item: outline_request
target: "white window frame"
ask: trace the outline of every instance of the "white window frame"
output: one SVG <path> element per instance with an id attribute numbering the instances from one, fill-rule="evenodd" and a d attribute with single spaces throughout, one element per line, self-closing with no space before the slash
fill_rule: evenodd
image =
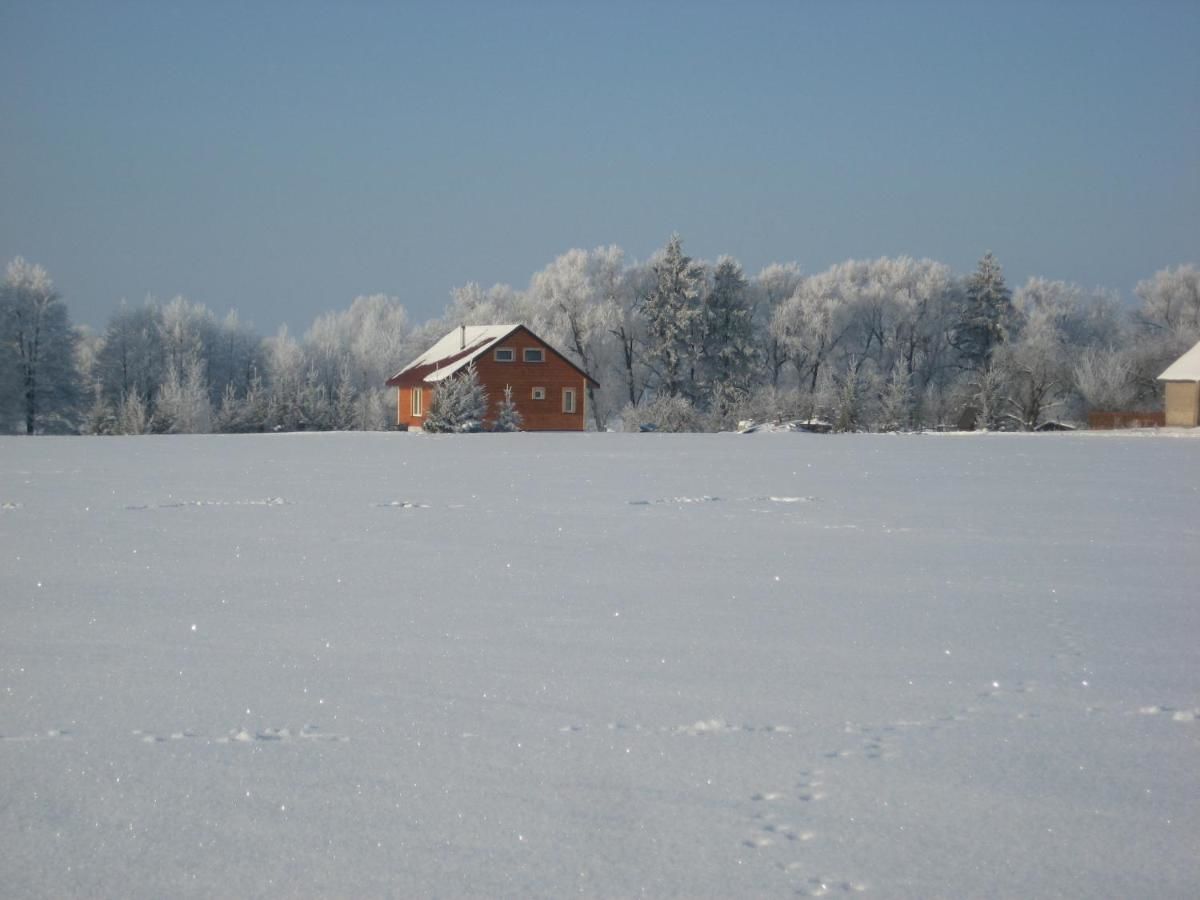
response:
<path id="1" fill-rule="evenodd" d="M 562 395 L 562 410 L 564 414 L 574 414 L 576 411 L 576 391 L 572 388 L 564 388 Z"/>
<path id="2" fill-rule="evenodd" d="M 413 417 L 423 417 L 423 388 L 419 386 L 414 386 L 411 391 L 411 413 Z"/>
<path id="3" fill-rule="evenodd" d="M 515 362 L 516 358 L 515 349 L 510 347 L 495 348 L 494 355 L 494 361 L 502 363 L 510 363 Z M 506 354 L 502 358 L 501 354 Z"/>
<path id="4" fill-rule="evenodd" d="M 522 358 L 525 363 L 543 363 L 545 360 L 545 351 L 541 348 L 524 348 Z M 537 354 L 537 358 L 531 358 L 530 354 Z"/>
<path id="5" fill-rule="evenodd" d="M 531 393 L 531 398 L 534 400 L 546 400 L 546 391 L 545 387 L 539 387 L 533 387 Z"/>

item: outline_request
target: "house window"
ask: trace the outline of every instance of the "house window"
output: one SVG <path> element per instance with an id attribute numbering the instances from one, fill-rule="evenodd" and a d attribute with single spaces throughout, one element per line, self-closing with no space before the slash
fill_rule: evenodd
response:
<path id="1" fill-rule="evenodd" d="M 523 360 L 527 363 L 540 363 L 544 361 L 544 350 L 537 348 L 527 348 L 523 350 Z"/>
<path id="2" fill-rule="evenodd" d="M 411 412 L 414 417 L 420 417 L 423 413 L 423 389 L 420 387 L 414 387 L 411 392 Z"/>
<path id="3" fill-rule="evenodd" d="M 544 400 L 546 396 L 546 389 L 543 387 L 533 387 L 531 396 L 533 400 Z"/>
<path id="4" fill-rule="evenodd" d="M 497 348 L 494 353 L 494 358 L 496 362 L 513 362 L 515 359 L 515 352 L 513 348 Z"/>
<path id="5" fill-rule="evenodd" d="M 563 389 L 563 412 L 570 414 L 576 412 L 576 393 L 574 389 Z"/>

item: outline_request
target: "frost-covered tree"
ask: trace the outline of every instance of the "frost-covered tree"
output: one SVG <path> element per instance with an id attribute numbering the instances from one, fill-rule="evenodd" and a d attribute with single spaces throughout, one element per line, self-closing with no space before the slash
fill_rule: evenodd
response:
<path id="1" fill-rule="evenodd" d="M 628 432 L 650 431 L 667 432 L 688 432 L 702 430 L 702 418 L 689 399 L 681 395 L 659 394 L 648 401 L 636 406 L 630 405 L 623 410 L 621 416 L 623 429 Z"/>
<path id="2" fill-rule="evenodd" d="M 801 388 L 811 394 L 815 391 L 828 364 L 838 350 L 850 327 L 848 308 L 842 297 L 842 280 L 836 268 L 804 280 L 793 295 L 778 308 L 771 324 L 772 332 L 786 349 Z"/>
<path id="3" fill-rule="evenodd" d="M 1135 294 L 1141 303 L 1137 318 L 1146 328 L 1174 333 L 1182 336 L 1183 344 L 1200 338 L 1200 270 L 1194 263 L 1161 270 L 1150 279 L 1140 281 L 1135 288 Z"/>
<path id="4" fill-rule="evenodd" d="M 617 293 L 616 320 L 609 331 L 618 343 L 620 379 L 624 389 L 623 395 L 628 406 L 637 406 L 643 398 L 650 373 L 644 357 L 644 350 L 647 341 L 646 322 L 643 313 L 646 301 L 657 282 L 657 278 L 651 263 L 640 263 L 632 266 L 624 273 Z"/>
<path id="5" fill-rule="evenodd" d="M 147 433 L 150 429 L 150 416 L 146 405 L 139 393 L 131 392 L 123 400 L 118 410 L 116 430 L 118 434 L 138 435 Z"/>
<path id="6" fill-rule="evenodd" d="M 1065 401 L 1071 388 L 1070 368 L 1066 351 L 1053 328 L 1043 328 L 1022 336 L 1020 340 L 1002 346 L 993 356 L 994 367 L 1002 380 L 1003 413 L 1011 423 L 1022 430 L 1035 430 L 1046 418 L 1047 414 Z"/>
<path id="7" fill-rule="evenodd" d="M 912 387 L 912 376 L 903 360 L 897 359 L 882 387 L 879 403 L 879 427 L 885 431 L 895 431 L 908 429 L 912 423 L 913 392 Z"/>
<path id="8" fill-rule="evenodd" d="M 710 404 L 716 410 L 727 410 L 748 395 L 758 363 L 758 355 L 753 326 L 753 310 L 750 300 L 748 283 L 738 262 L 726 256 L 719 259 L 713 273 L 712 287 L 704 297 L 702 312 L 704 380 L 710 388 Z"/>
<path id="9" fill-rule="evenodd" d="M 1002 368 L 993 361 L 989 361 L 983 368 L 974 370 L 966 376 L 970 399 L 977 412 L 975 426 L 982 429 L 995 430 L 1002 429 L 1006 422 L 1005 411 L 1005 374 Z"/>
<path id="10" fill-rule="evenodd" d="M 521 430 L 522 416 L 515 403 L 511 385 L 506 385 L 501 399 L 497 405 L 492 431 L 503 432 L 513 432 Z"/>
<path id="11" fill-rule="evenodd" d="M 833 375 L 832 408 L 834 430 L 841 432 L 857 431 L 866 423 L 867 417 L 866 402 L 871 380 L 858 359 L 850 357 L 841 371 Z"/>
<path id="12" fill-rule="evenodd" d="M 1092 347 L 1084 350 L 1072 370 L 1075 388 L 1088 410 L 1119 411 L 1131 410 L 1137 399 L 1136 367 L 1131 354 L 1127 351 L 1111 348 Z"/>
<path id="13" fill-rule="evenodd" d="M 589 251 L 574 249 L 560 256 L 544 269 L 534 275 L 525 299 L 531 327 L 552 344 L 563 349 L 572 360 L 592 378 L 603 383 L 602 368 L 606 363 L 615 367 L 616 350 L 613 329 L 620 317 L 619 296 L 623 288 L 623 253 L 617 246 L 608 246 Z M 597 429 L 602 429 L 611 409 L 604 396 L 599 398 L 590 381 L 587 386 L 587 406 L 592 412 Z"/>
<path id="14" fill-rule="evenodd" d="M 212 428 L 212 410 L 203 362 L 196 351 L 179 363 L 174 361 L 169 365 L 166 379 L 159 389 L 156 399 L 153 423 L 154 430 L 161 433 L 189 434 L 210 432 Z"/>
<path id="15" fill-rule="evenodd" d="M 764 367 L 765 381 L 773 388 L 779 388 L 781 374 L 789 360 L 788 349 L 785 343 L 770 327 L 776 310 L 795 293 L 803 279 L 801 268 L 796 262 L 774 263 L 761 270 L 749 284 L 753 307 L 754 334 L 760 345 L 759 357 Z"/>
<path id="16" fill-rule="evenodd" d="M 81 392 L 75 364 L 76 334 L 71 325 L 68 312 L 45 269 L 17 257 L 8 264 L 0 290 L 0 416 L 0 428 L 6 429 L 16 423 L 27 435 L 47 429 L 67 430 L 73 427 Z"/>
<path id="17" fill-rule="evenodd" d="M 663 252 L 652 266 L 656 281 L 643 302 L 642 310 L 646 325 L 646 344 L 647 360 L 658 376 L 657 391 L 674 397 L 684 391 L 688 374 L 693 362 L 693 338 L 701 321 L 702 312 L 700 302 L 704 281 L 703 268 L 683 253 L 680 236 L 672 236 Z"/>
<path id="18" fill-rule="evenodd" d="M 441 433 L 450 432 L 476 431 L 480 429 L 487 410 L 487 394 L 479 380 L 473 360 L 465 369 L 439 382 L 434 389 L 431 403 L 424 420 L 423 427 L 425 431 Z"/>
<path id="19" fill-rule="evenodd" d="M 1013 317 L 1011 292 L 1005 282 L 1000 265 L 990 251 L 980 261 L 976 271 L 966 280 L 962 308 L 953 335 L 953 342 L 968 368 L 982 368 L 990 359 L 995 348 L 1007 340 Z"/>

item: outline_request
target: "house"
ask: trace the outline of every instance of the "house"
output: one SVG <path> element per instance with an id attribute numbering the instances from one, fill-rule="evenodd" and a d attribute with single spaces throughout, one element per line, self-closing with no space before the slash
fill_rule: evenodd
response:
<path id="1" fill-rule="evenodd" d="M 1200 342 L 1199 342 L 1168 367 L 1157 379 L 1165 384 L 1165 422 L 1167 426 L 1197 427 L 1200 423 Z"/>
<path id="2" fill-rule="evenodd" d="M 585 427 L 585 399 L 588 385 L 596 387 L 598 383 L 525 326 L 517 324 L 482 326 L 461 326 L 445 336 L 385 383 L 397 389 L 397 426 L 413 428 L 421 427 L 441 381 L 463 372 L 473 360 L 480 383 L 488 394 L 489 412 L 485 419 L 485 427 L 494 420 L 497 406 L 503 401 L 505 386 L 511 386 L 514 403 L 522 418 L 522 429 L 528 431 L 582 431 Z"/>

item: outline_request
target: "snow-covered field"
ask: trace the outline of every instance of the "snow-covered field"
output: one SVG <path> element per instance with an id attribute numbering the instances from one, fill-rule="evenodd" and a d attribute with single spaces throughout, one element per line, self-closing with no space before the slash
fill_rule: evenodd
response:
<path id="1" fill-rule="evenodd" d="M 1200 441 L 1143 436 L 479 435 L 331 434 L 0 440 L 0 896 L 565 896 L 1196 897 L 1200 875 Z"/>

